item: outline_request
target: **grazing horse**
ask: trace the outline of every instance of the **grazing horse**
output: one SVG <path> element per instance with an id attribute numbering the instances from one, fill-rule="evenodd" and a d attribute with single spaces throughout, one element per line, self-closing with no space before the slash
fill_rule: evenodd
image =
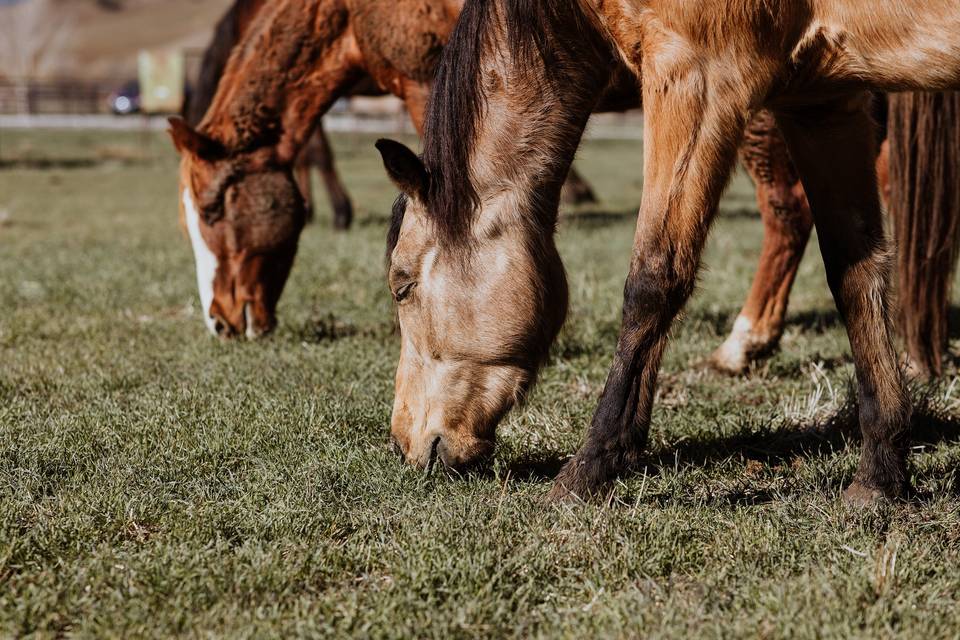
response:
<path id="1" fill-rule="evenodd" d="M 171 119 L 171 136 L 181 155 L 179 202 L 194 249 L 204 320 L 210 330 L 219 335 L 257 337 L 274 328 L 276 307 L 292 265 L 305 218 L 304 199 L 290 168 L 324 112 L 365 77 L 370 76 L 379 86 L 403 99 L 416 127 L 421 125 L 430 83 L 439 55 L 460 10 L 461 0 L 279 0 L 263 5 L 230 56 L 213 101 L 196 130 L 179 119 Z"/>
<path id="2" fill-rule="evenodd" d="M 213 100 L 233 49 L 243 38 L 261 10 L 267 4 L 267 0 L 236 0 L 216 25 L 213 38 L 204 53 L 196 86 L 184 107 L 183 116 L 188 125 L 195 128 L 200 124 Z M 317 121 L 315 130 L 308 143 L 298 156 L 293 171 L 304 198 L 307 218 L 312 218 L 312 189 L 310 179 L 311 167 L 317 167 L 327 191 L 333 212 L 333 227 L 339 230 L 349 229 L 353 219 L 353 209 L 349 195 L 335 168 L 333 152 L 325 133 L 321 119 Z M 350 95 L 384 95 L 371 81 L 361 81 L 351 89 Z"/>
<path id="3" fill-rule="evenodd" d="M 646 444 L 658 373 L 670 326 L 694 289 L 702 250 L 752 113 L 771 108 L 804 184 L 832 292 L 846 325 L 858 379 L 862 456 L 845 498 L 854 504 L 907 497 L 910 487 L 907 460 L 911 407 L 892 343 L 888 307 L 889 246 L 884 231 L 875 167 L 875 126 L 868 113 L 869 91 L 960 89 L 960 6 L 953 0 L 878 3 L 868 0 L 638 0 L 612 3 L 601 0 L 489 0 L 468 3 L 440 62 L 430 106 L 422 159 L 398 142 L 378 142 L 387 172 L 403 193 L 396 206 L 389 283 L 397 304 L 402 336 L 391 432 L 409 462 L 465 467 L 491 454 L 497 422 L 531 386 L 565 317 L 568 290 L 554 237 L 560 189 L 588 119 L 615 68 L 625 63 L 641 78 L 645 112 L 644 189 L 625 292 L 620 336 L 605 387 L 582 446 L 557 477 L 550 495 L 557 499 L 595 495 L 639 461 Z"/>

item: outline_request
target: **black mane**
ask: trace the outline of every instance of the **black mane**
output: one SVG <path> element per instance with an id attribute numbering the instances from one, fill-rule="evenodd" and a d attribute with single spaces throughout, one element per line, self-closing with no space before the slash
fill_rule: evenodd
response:
<path id="1" fill-rule="evenodd" d="M 538 70 L 551 76 L 562 73 L 563 64 L 554 55 L 558 29 L 571 18 L 563 13 L 567 3 L 553 0 L 467 0 L 457 25 L 441 57 L 433 85 L 425 126 L 423 161 L 430 177 L 427 199 L 428 209 L 441 237 L 452 243 L 465 236 L 479 201 L 469 171 L 469 163 L 476 141 L 478 123 L 484 114 L 487 99 L 482 82 L 482 64 L 484 55 L 493 52 L 498 45 L 495 31 L 500 22 L 506 27 L 507 50 L 502 52 L 511 57 L 517 70 Z M 577 28 L 591 29 L 581 14 Z"/>

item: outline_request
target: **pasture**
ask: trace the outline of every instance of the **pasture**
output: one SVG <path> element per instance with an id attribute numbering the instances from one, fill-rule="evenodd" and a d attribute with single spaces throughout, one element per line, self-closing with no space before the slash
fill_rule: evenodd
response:
<path id="1" fill-rule="evenodd" d="M 800 270 L 782 350 L 742 379 L 723 377 L 702 366 L 731 325 L 752 278 L 762 234 L 750 183 L 739 174 L 725 197 L 697 294 L 677 327 L 665 360 L 647 460 L 603 505 L 555 506 L 542 501 L 559 466 L 576 449 L 600 392 L 618 332 L 621 296 L 641 186 L 642 149 L 637 141 L 587 141 L 577 165 L 596 188 L 603 204 L 566 213 L 558 236 L 571 287 L 571 313 L 537 389 L 502 425 L 492 466 L 463 478 L 401 466 L 387 444 L 397 337 L 383 270 L 383 241 L 393 196 L 370 136 L 333 135 L 340 168 L 358 210 L 357 228 L 346 235 L 328 231 L 329 210 L 318 191 L 319 221 L 305 232 L 273 337 L 254 344 L 211 339 L 200 321 L 191 247 L 176 223 L 176 156 L 163 134 L 4 133 L 0 139 L 0 636 L 230 636 L 348 635 L 362 637 L 956 637 L 960 632 L 960 396 L 953 365 L 944 383 L 913 388 L 919 411 L 913 461 L 917 504 L 855 512 L 838 499 L 856 466 L 858 433 L 847 398 L 853 372 L 846 338 L 813 246 Z"/>

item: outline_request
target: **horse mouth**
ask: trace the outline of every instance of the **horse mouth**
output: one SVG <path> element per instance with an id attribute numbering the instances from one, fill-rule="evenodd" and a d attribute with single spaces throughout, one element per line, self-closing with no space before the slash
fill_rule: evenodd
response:
<path id="1" fill-rule="evenodd" d="M 254 318 L 251 303 L 247 302 L 244 306 L 244 315 L 243 313 L 245 327 L 244 332 L 245 337 L 249 340 L 254 340 L 260 338 L 270 330 L 257 327 Z"/>

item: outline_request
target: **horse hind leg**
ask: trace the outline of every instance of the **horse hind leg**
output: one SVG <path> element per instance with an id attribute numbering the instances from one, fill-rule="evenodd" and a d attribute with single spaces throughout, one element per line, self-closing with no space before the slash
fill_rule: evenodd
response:
<path id="1" fill-rule="evenodd" d="M 575 168 L 571 166 L 568 175 L 561 192 L 561 200 L 564 204 L 576 206 L 576 205 L 591 204 L 599 202 L 592 187 L 586 180 Z"/>
<path id="2" fill-rule="evenodd" d="M 351 227 L 353 220 L 353 206 L 349 195 L 336 169 L 334 153 L 327 137 L 321 120 L 318 124 L 307 150 L 310 163 L 318 169 L 326 189 L 333 213 L 333 227 L 337 230 L 347 230 Z"/>
<path id="3" fill-rule="evenodd" d="M 857 97 L 803 111 L 778 114 L 778 120 L 807 191 L 830 286 L 840 312 L 846 324 L 859 386 L 859 418 L 863 439 L 862 454 L 853 482 L 843 495 L 851 503 L 872 503 L 882 498 L 903 499 L 909 491 L 907 459 L 911 408 L 891 338 L 888 283 L 891 251 L 885 236 L 874 165 L 875 151 L 874 126 L 866 111 L 864 96 Z"/>
<path id="4" fill-rule="evenodd" d="M 711 357 L 710 364 L 719 371 L 735 375 L 744 373 L 751 363 L 772 353 L 778 345 L 783 332 L 790 292 L 812 230 L 813 220 L 804 190 L 772 114 L 762 110 L 748 126 L 745 141 L 740 150 L 741 162 L 751 175 L 757 190 L 757 201 L 764 227 L 764 235 L 760 261 L 749 294 L 729 336 Z"/>

